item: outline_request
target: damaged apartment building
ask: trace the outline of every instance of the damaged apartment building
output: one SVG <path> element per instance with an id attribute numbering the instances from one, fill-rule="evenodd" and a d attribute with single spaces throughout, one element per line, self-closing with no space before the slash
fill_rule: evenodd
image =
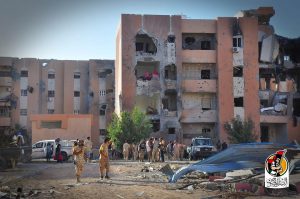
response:
<path id="1" fill-rule="evenodd" d="M 52 60 L 28 58 L 16 58 L 0 57 L 0 127 L 1 133 L 6 133 L 18 125 L 23 129 L 23 135 L 33 142 L 45 139 L 84 139 L 89 135 L 96 146 L 103 142 L 106 132 L 106 128 L 109 121 L 114 110 L 114 60 L 92 60 L 84 61 L 62 60 Z"/>
<path id="2" fill-rule="evenodd" d="M 175 140 L 187 144 L 191 144 L 191 138 L 198 136 L 211 137 L 215 143 L 219 139 L 227 142 L 227 134 L 223 127 L 224 123 L 238 116 L 242 119 L 251 118 L 254 123 L 253 133 L 258 134 L 258 141 L 277 142 L 282 142 L 286 143 L 295 139 L 300 140 L 299 101 L 299 76 L 288 75 L 290 70 L 296 70 L 296 64 L 288 60 L 269 21 L 275 12 L 272 7 L 261 7 L 254 10 L 241 11 L 234 17 L 220 17 L 211 20 L 205 19 L 187 19 L 181 16 L 123 14 L 116 38 L 115 91 L 115 110 L 117 114 L 124 110 L 131 110 L 135 105 L 146 113 L 152 122 L 154 135 L 161 136 L 168 140 Z"/>

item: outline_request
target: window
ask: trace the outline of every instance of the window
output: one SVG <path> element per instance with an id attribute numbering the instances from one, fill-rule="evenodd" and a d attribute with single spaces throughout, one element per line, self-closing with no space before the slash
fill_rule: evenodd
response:
<path id="1" fill-rule="evenodd" d="M 62 127 L 62 121 L 41 121 L 41 128 L 54 129 L 58 129 Z"/>
<path id="2" fill-rule="evenodd" d="M 168 128 L 168 134 L 175 134 L 175 128 Z"/>
<path id="3" fill-rule="evenodd" d="M 201 70 L 201 79 L 210 79 L 210 70 Z"/>
<path id="4" fill-rule="evenodd" d="M 10 117 L 10 112 L 8 107 L 1 106 L 0 109 L 0 117 Z"/>
<path id="5" fill-rule="evenodd" d="M 105 116 L 105 110 L 100 109 L 100 110 L 99 114 L 103 116 L 104 114 Z"/>
<path id="6" fill-rule="evenodd" d="M 207 133 L 211 132 L 211 129 L 209 128 L 202 128 L 202 133 Z"/>
<path id="7" fill-rule="evenodd" d="M 27 89 L 25 90 L 26 89 L 21 89 L 21 96 L 27 96 Z"/>
<path id="8" fill-rule="evenodd" d="M 43 142 L 39 142 L 38 144 L 37 142 L 34 146 L 34 148 L 43 148 Z"/>
<path id="9" fill-rule="evenodd" d="M 48 114 L 54 114 L 54 109 L 48 109 Z"/>
<path id="10" fill-rule="evenodd" d="M 80 91 L 74 91 L 74 97 L 80 97 Z"/>
<path id="11" fill-rule="evenodd" d="M 239 98 L 234 98 L 234 107 L 243 107 L 243 97 L 237 97 Z"/>
<path id="12" fill-rule="evenodd" d="M 22 70 L 20 76 L 23 77 L 28 77 L 28 71 Z"/>
<path id="13" fill-rule="evenodd" d="M 106 91 L 104 90 L 100 90 L 100 96 L 105 96 L 106 95 Z"/>
<path id="14" fill-rule="evenodd" d="M 242 36 L 235 36 L 237 37 L 233 37 L 233 47 L 240 47 L 241 49 L 242 45 Z"/>
<path id="15" fill-rule="evenodd" d="M 74 112 L 73 110 L 74 114 L 79 114 L 80 111 L 78 110 L 74 110 Z"/>
<path id="16" fill-rule="evenodd" d="M 48 79 L 55 79 L 55 73 L 48 73 Z"/>
<path id="17" fill-rule="evenodd" d="M 143 43 L 139 42 L 136 42 L 136 51 L 143 51 Z"/>
<path id="18" fill-rule="evenodd" d="M 75 72 L 74 75 L 74 79 L 80 79 L 80 72 Z"/>
<path id="19" fill-rule="evenodd" d="M 106 129 L 99 129 L 99 135 L 101 135 L 105 136 L 106 134 Z"/>
<path id="20" fill-rule="evenodd" d="M 202 110 L 211 110 L 211 103 L 212 99 L 210 98 L 202 98 Z"/>
<path id="21" fill-rule="evenodd" d="M 20 115 L 23 116 L 27 116 L 27 109 L 20 109 Z"/>
<path id="22" fill-rule="evenodd" d="M 55 97 L 55 91 L 53 90 L 49 90 L 48 93 L 48 97 Z"/>
<path id="23" fill-rule="evenodd" d="M 201 50 L 210 50 L 211 48 L 211 46 L 210 41 L 202 41 L 201 44 Z"/>
<path id="24" fill-rule="evenodd" d="M 243 77 L 243 68 L 241 67 L 234 67 L 233 70 L 233 77 Z"/>
<path id="25" fill-rule="evenodd" d="M 9 71 L 0 71 L 0 77 L 11 77 L 11 72 Z"/>

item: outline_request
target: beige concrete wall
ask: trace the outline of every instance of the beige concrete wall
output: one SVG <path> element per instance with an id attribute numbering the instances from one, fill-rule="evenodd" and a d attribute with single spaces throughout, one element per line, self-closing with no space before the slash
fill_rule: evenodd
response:
<path id="1" fill-rule="evenodd" d="M 206 79 L 204 80 L 183 80 L 182 83 L 182 88 L 183 92 L 200 92 L 215 93 L 217 90 L 217 80 Z"/>
<path id="2" fill-rule="evenodd" d="M 283 116 L 267 115 L 260 115 L 260 123 L 274 123 L 272 124 L 281 123 L 288 123 L 289 117 L 287 116 Z"/>
<path id="3" fill-rule="evenodd" d="M 195 19 L 182 19 L 181 21 L 182 33 L 216 33 L 216 20 Z"/>
<path id="4" fill-rule="evenodd" d="M 216 50 L 182 50 L 182 61 L 185 63 L 216 63 Z"/>
<path id="5" fill-rule="evenodd" d="M 40 140 L 49 139 L 54 139 L 58 138 L 71 140 L 72 139 L 84 139 L 89 136 L 91 136 L 91 127 L 92 115 L 78 115 L 58 114 L 53 114 L 49 115 L 31 115 L 30 120 L 31 118 L 32 124 L 32 143 L 36 142 Z M 41 128 L 41 122 L 43 121 L 62 121 L 62 128 L 56 129 Z"/>
<path id="6" fill-rule="evenodd" d="M 202 109 L 184 109 L 182 112 L 180 120 L 181 123 L 213 123 L 217 122 L 217 114 L 216 110 L 207 110 L 203 111 Z"/>

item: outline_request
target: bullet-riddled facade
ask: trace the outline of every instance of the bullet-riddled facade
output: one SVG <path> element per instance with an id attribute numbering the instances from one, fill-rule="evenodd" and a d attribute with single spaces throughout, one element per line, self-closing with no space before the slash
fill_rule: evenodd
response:
<path id="1" fill-rule="evenodd" d="M 99 145 L 103 140 L 106 134 L 106 128 L 109 121 L 114 110 L 114 61 L 110 60 L 94 60 L 84 61 L 62 60 L 52 60 L 28 58 L 6 58 L 2 57 L 0 60 L 0 106 L 1 114 L 0 123 L 1 133 L 5 133 L 5 131 L 15 127 L 16 123 L 27 131 L 26 135 L 34 142 L 43 139 L 55 139 L 58 137 L 66 139 L 78 139 L 86 138 L 86 135 L 90 135 L 95 146 Z M 68 132 L 68 136 L 58 132 L 64 132 Z M 49 133 L 55 137 L 49 137 Z M 72 130 L 74 135 L 72 138 Z M 79 122 L 72 122 L 73 120 Z M 82 136 L 80 137 L 82 131 Z"/>
<path id="2" fill-rule="evenodd" d="M 122 14 L 116 39 L 115 90 L 115 112 L 119 113 L 124 110 L 131 110 L 135 105 L 146 113 L 152 122 L 154 132 L 168 140 L 177 140 L 186 144 L 190 144 L 192 138 L 198 136 L 212 137 L 214 141 L 218 140 L 227 141 L 227 134 L 223 127 L 224 123 L 229 121 L 238 116 L 242 119 L 251 118 L 254 123 L 253 131 L 258 137 L 258 141 L 279 142 L 287 142 L 300 139 L 300 127 L 299 116 L 293 114 L 293 102 L 297 92 L 293 87 L 298 86 L 289 78 L 280 76 L 280 81 L 272 81 L 278 79 L 277 68 L 284 68 L 284 63 L 280 63 L 281 55 L 280 47 L 273 28 L 269 23 L 270 18 L 275 14 L 273 8 L 265 7 L 254 10 L 242 11 L 235 17 L 220 17 L 213 20 L 185 19 L 180 16 L 141 15 Z"/>

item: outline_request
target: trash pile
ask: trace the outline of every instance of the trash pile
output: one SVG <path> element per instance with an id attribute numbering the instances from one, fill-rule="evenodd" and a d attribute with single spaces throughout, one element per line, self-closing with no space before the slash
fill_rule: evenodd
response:
<path id="1" fill-rule="evenodd" d="M 260 196 L 264 195 L 277 196 L 283 196 L 299 194 L 300 192 L 300 149 L 299 145 L 284 145 L 268 143 L 250 143 L 248 144 L 241 144 L 233 145 L 228 149 L 205 160 L 180 168 L 174 173 L 169 165 L 165 165 L 160 171 L 169 176 L 171 184 L 166 189 L 177 189 L 175 190 L 185 189 L 192 192 L 195 189 L 202 189 L 206 191 L 218 191 L 224 195 L 228 194 L 231 196 L 236 193 L 238 197 L 249 196 Z M 264 184 L 265 182 L 265 162 L 267 157 L 277 151 L 277 150 L 287 149 L 286 157 L 289 161 L 290 181 L 289 188 L 277 189 L 273 189 L 265 188 Z M 214 197 L 210 196 L 204 198 L 219 198 L 223 196 L 216 194 Z"/>

